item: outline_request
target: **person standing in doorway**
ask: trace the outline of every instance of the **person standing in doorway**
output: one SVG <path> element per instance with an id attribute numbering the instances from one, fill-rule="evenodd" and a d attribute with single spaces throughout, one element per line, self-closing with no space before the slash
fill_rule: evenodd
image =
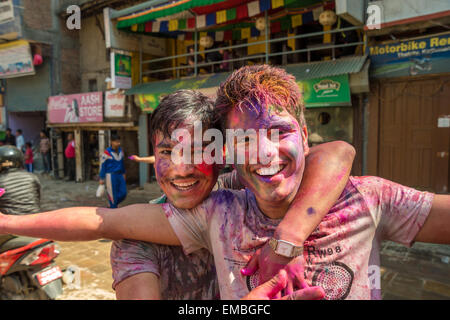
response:
<path id="1" fill-rule="evenodd" d="M 25 153 L 26 148 L 25 147 L 25 141 L 22 132 L 21 128 L 16 131 L 16 147 L 24 153 Z"/>
<path id="2" fill-rule="evenodd" d="M 49 139 L 46 134 L 45 130 L 40 131 L 40 153 L 42 157 L 44 165 L 44 172 L 48 174 L 49 173 L 50 173 L 51 164 L 50 147 L 50 143 Z"/>
<path id="3" fill-rule="evenodd" d="M 72 133 L 68 133 L 68 143 L 65 150 L 65 154 L 67 161 L 67 176 L 66 181 L 76 180 L 75 179 L 75 144 L 74 137 Z"/>
<path id="4" fill-rule="evenodd" d="M 6 131 L 6 135 L 4 141 L 3 139 L 4 145 L 11 145 L 16 146 L 16 139 L 14 135 L 12 134 L 12 130 L 9 128 L 7 128 Z"/>
<path id="5" fill-rule="evenodd" d="M 120 146 L 120 137 L 117 135 L 111 135 L 111 146 L 106 149 L 103 154 L 101 159 L 100 180 L 100 184 L 106 184 L 106 190 L 110 208 L 117 208 L 120 202 L 122 202 L 126 197 L 127 193 L 124 160 L 124 153 Z"/>
<path id="6" fill-rule="evenodd" d="M 25 157 L 24 155 L 25 162 L 25 166 L 27 171 L 32 173 L 33 171 L 33 157 L 32 144 L 29 142 L 28 141 L 25 145 Z"/>

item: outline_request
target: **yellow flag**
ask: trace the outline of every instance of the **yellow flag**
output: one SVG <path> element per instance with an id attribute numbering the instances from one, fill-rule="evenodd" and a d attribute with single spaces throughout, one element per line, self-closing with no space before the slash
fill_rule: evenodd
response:
<path id="1" fill-rule="evenodd" d="M 169 24 L 168 27 L 169 31 L 174 31 L 178 30 L 178 20 L 169 20 Z"/>
<path id="2" fill-rule="evenodd" d="M 136 32 L 137 32 L 138 26 L 139 25 L 135 24 L 131 26 L 131 31 Z"/>
<path id="3" fill-rule="evenodd" d="M 270 1 L 272 2 L 272 9 L 277 9 L 275 8 L 282 7 L 284 4 L 284 0 L 274 0 Z"/>
<path id="4" fill-rule="evenodd" d="M 216 24 L 220 24 L 226 22 L 226 10 L 220 10 L 222 11 L 217 11 L 216 16 Z"/>
<path id="5" fill-rule="evenodd" d="M 241 39 L 246 39 L 250 38 L 251 34 L 251 29 L 249 28 L 245 28 L 241 29 Z"/>
<path id="6" fill-rule="evenodd" d="M 292 23 L 292 27 L 294 28 L 298 26 L 301 26 L 302 24 L 302 16 L 300 13 L 299 15 L 295 15 L 291 17 Z"/>

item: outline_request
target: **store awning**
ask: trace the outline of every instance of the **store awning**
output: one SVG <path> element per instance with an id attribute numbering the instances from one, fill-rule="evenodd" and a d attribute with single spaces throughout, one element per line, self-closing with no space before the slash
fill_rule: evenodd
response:
<path id="1" fill-rule="evenodd" d="M 337 106 L 350 105 L 350 99 L 351 79 L 352 75 L 360 75 L 363 71 L 367 69 L 367 56 L 353 56 L 355 57 L 344 58 L 333 61 L 306 63 L 284 66 L 287 72 L 295 76 L 304 93 L 305 103 L 307 107 Z M 152 112 L 158 104 L 161 97 L 180 89 L 189 89 L 198 90 L 213 98 L 214 98 L 218 87 L 228 77 L 229 73 L 214 74 L 163 81 L 150 82 L 137 85 L 126 91 L 126 95 L 136 95 L 135 102 L 141 107 L 143 111 Z M 368 79 L 368 75 L 356 77 L 358 79 Z M 359 89 L 358 93 L 363 91 Z"/>
<path id="2" fill-rule="evenodd" d="M 300 64 L 290 65 L 286 66 L 286 70 L 290 73 L 294 75 L 298 81 L 303 80 L 313 79 L 332 76 L 357 73 L 361 71 L 368 57 L 367 54 L 363 56 L 353 56 L 346 58 L 342 58 L 334 60 L 319 62 L 304 63 Z"/>

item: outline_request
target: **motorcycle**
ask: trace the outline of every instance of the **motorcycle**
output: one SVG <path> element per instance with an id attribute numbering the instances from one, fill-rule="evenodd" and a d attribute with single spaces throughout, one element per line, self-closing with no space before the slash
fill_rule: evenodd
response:
<path id="1" fill-rule="evenodd" d="M 43 300 L 54 299 L 62 293 L 62 272 L 60 268 L 53 260 L 60 254 L 59 246 L 51 240 L 9 235 L 0 236 L 0 300 Z M 0 190 L 0 197 L 4 192 L 4 190 Z"/>

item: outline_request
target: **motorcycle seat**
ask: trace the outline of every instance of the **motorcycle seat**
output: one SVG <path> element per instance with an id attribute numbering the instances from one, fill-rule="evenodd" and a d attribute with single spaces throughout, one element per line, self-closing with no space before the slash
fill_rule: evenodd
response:
<path id="1" fill-rule="evenodd" d="M 0 245 L 1 245 L 0 249 L 0 253 L 7 252 L 5 251 L 16 249 L 27 245 L 28 244 L 33 242 L 39 240 L 39 238 L 26 237 L 22 237 L 22 236 L 19 237 L 11 236 L 14 237 L 1 244 L 1 238 L 0 241 Z"/>

